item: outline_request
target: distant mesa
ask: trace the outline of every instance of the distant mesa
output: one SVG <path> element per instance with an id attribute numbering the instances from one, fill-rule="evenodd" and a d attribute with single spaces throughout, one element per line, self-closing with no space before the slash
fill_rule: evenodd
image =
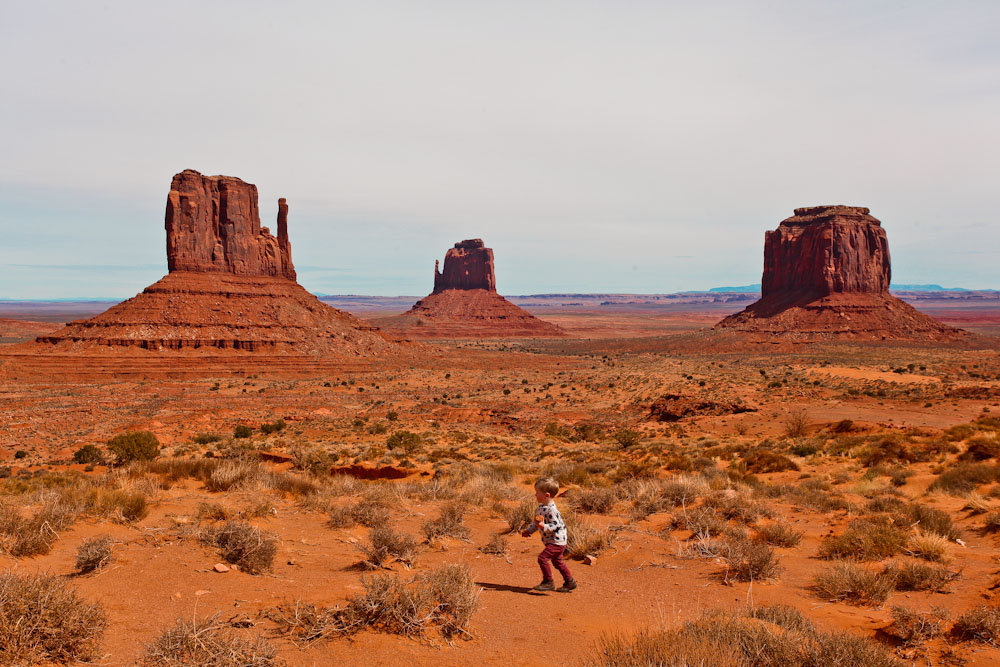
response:
<path id="1" fill-rule="evenodd" d="M 513 304 L 497 293 L 493 252 L 480 238 L 458 242 L 446 252 L 443 271 L 435 260 L 434 289 L 430 295 L 420 300 L 407 312 L 397 316 L 372 320 L 381 327 L 407 337 L 428 338 L 542 337 L 563 336 L 564 332 L 560 327 L 537 318 L 521 308 Z"/>
<path id="2" fill-rule="evenodd" d="M 373 327 L 344 312 L 325 305 L 297 283 L 287 231 L 288 206 L 284 198 L 278 200 L 277 237 L 260 224 L 257 186 L 229 176 L 205 176 L 191 169 L 174 175 L 167 199 L 165 222 L 168 274 L 136 296 L 92 318 L 73 322 L 60 330 L 35 340 L 57 350 L 90 350 L 108 348 L 147 350 L 196 350 L 213 352 L 222 349 L 315 355 L 376 356 L 388 353 L 397 347 Z"/>
<path id="3" fill-rule="evenodd" d="M 891 271 L 887 236 L 879 220 L 871 216 L 868 208 L 847 206 L 817 206 L 795 209 L 795 214 L 781 222 L 778 229 L 765 233 L 764 262 L 760 299 L 743 310 L 722 320 L 715 328 L 798 337 L 881 339 L 948 339 L 965 333 L 948 327 L 889 294 Z"/>

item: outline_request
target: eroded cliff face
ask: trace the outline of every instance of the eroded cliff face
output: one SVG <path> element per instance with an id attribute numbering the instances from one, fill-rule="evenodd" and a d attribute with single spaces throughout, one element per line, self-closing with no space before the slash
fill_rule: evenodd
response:
<path id="1" fill-rule="evenodd" d="M 795 215 L 782 221 L 776 230 L 766 232 L 761 299 L 718 323 L 715 328 L 736 330 L 767 336 L 782 336 L 801 340 L 839 338 L 883 340 L 896 339 L 948 340 L 965 333 L 947 327 L 889 294 L 891 271 L 887 236 L 879 220 L 871 216 L 868 208 L 848 206 L 818 206 L 795 209 Z"/>
<path id="2" fill-rule="evenodd" d="M 460 289 L 464 290 L 483 289 L 492 292 L 496 291 L 493 250 L 485 247 L 482 239 L 472 239 L 459 242 L 447 251 L 444 262 L 444 269 L 440 272 L 436 261 L 435 266 L 434 294 L 451 289 Z"/>
<path id="3" fill-rule="evenodd" d="M 272 276 L 296 279 L 287 232 L 287 205 L 284 199 L 279 200 L 276 239 L 267 227 L 260 227 L 257 186 L 229 176 L 204 176 L 195 170 L 186 170 L 173 177 L 167 200 L 165 220 L 168 267 L 170 271 L 219 272 L 250 276 Z"/>
<path id="4" fill-rule="evenodd" d="M 795 209 L 795 215 L 782 221 L 777 230 L 766 232 L 762 284 L 762 299 L 781 297 L 785 300 L 825 296 L 836 293 L 863 293 L 882 294 L 888 292 L 891 278 L 890 259 L 886 234 L 879 220 L 871 216 L 868 208 L 845 206 L 819 206 Z"/>

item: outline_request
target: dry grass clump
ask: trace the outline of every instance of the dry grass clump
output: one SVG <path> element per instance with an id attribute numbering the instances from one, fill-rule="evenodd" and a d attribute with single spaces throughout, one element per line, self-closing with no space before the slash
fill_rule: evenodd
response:
<path id="1" fill-rule="evenodd" d="M 895 589 L 901 591 L 924 591 L 943 592 L 948 584 L 958 578 L 959 574 L 944 567 L 913 562 L 894 563 L 890 562 L 883 571 L 885 575 L 892 578 L 895 582 Z"/>
<path id="2" fill-rule="evenodd" d="M 360 524 L 370 528 L 388 523 L 391 517 L 389 507 L 384 503 L 373 499 L 371 500 L 361 499 L 354 504 L 330 509 L 328 513 L 328 525 L 335 528 L 345 528 Z"/>
<path id="3" fill-rule="evenodd" d="M 929 490 L 939 490 L 952 495 L 962 496 L 967 495 L 981 485 L 1000 481 L 1000 466 L 981 463 L 960 463 L 944 471 L 930 486 Z"/>
<path id="4" fill-rule="evenodd" d="M 529 498 L 511 507 L 507 508 L 504 512 L 504 518 L 508 524 L 508 532 L 510 533 L 523 531 L 533 524 L 538 504 L 534 500 Z"/>
<path id="5" fill-rule="evenodd" d="M 717 492 L 706 497 L 703 503 L 705 507 L 713 508 L 722 516 L 727 519 L 734 520 L 747 524 L 751 524 L 762 518 L 769 518 L 773 516 L 772 510 L 748 491 L 741 491 L 726 490 Z"/>
<path id="6" fill-rule="evenodd" d="M 567 512 L 563 517 L 567 531 L 567 543 L 565 553 L 566 557 L 573 558 L 582 558 L 587 555 L 597 555 L 609 548 L 614 543 L 615 533 L 608 529 L 595 528 L 588 520 L 581 519 L 573 513 Z"/>
<path id="7" fill-rule="evenodd" d="M 590 489 L 582 489 L 576 492 L 572 497 L 573 505 L 578 511 L 589 513 L 606 514 L 610 513 L 617 499 L 616 495 L 613 489 L 607 488 L 592 488 Z"/>
<path id="8" fill-rule="evenodd" d="M 974 491 L 967 496 L 965 505 L 961 508 L 973 515 L 984 514 L 993 511 L 993 506 L 989 500 L 978 493 Z"/>
<path id="9" fill-rule="evenodd" d="M 676 629 L 655 631 L 645 630 L 630 635 L 622 634 L 605 635 L 598 642 L 593 652 L 582 663 L 587 667 L 630 667 L 638 665 L 672 667 L 809 667 L 832 665 L 878 667 L 903 667 L 903 663 L 878 643 L 846 633 L 828 633 L 820 631 L 793 609 L 781 606 L 766 608 L 752 608 L 734 613 L 710 611 Z"/>
<path id="10" fill-rule="evenodd" d="M 745 453 L 742 458 L 746 471 L 751 474 L 761 474 L 791 471 L 797 471 L 800 469 L 798 465 L 786 456 L 766 449 L 757 449 Z"/>
<path id="11" fill-rule="evenodd" d="M 416 539 L 408 535 L 398 533 L 389 525 L 379 525 L 370 530 L 367 542 L 357 546 L 364 556 L 363 564 L 367 567 L 374 569 L 381 569 L 390 558 L 407 566 L 411 566 L 414 562 L 418 552 Z"/>
<path id="12" fill-rule="evenodd" d="M 949 562 L 949 543 L 947 539 L 933 532 L 918 530 L 910 535 L 906 550 L 909 555 L 934 562 Z"/>
<path id="13" fill-rule="evenodd" d="M 953 523 L 950 515 L 942 510 L 917 503 L 910 503 L 901 511 L 902 516 L 896 518 L 897 525 L 906 525 L 913 526 L 921 530 L 939 535 L 947 540 L 953 541 L 961 536 L 961 531 Z"/>
<path id="14" fill-rule="evenodd" d="M 704 477 L 698 476 L 680 475 L 660 482 L 660 494 L 667 502 L 674 506 L 687 505 L 701 497 L 710 489 Z"/>
<path id="15" fill-rule="evenodd" d="M 116 489 L 97 488 L 93 490 L 88 502 L 88 509 L 99 516 L 109 516 L 114 520 L 121 523 L 131 523 L 145 518 L 148 514 L 148 502 L 145 494 L 141 492 Z"/>
<path id="16" fill-rule="evenodd" d="M 112 556 L 112 547 L 115 542 L 111 535 L 100 535 L 92 538 L 85 539 L 78 548 L 75 564 L 75 569 L 78 573 L 83 574 L 95 571 L 110 563 Z"/>
<path id="17" fill-rule="evenodd" d="M 46 574 L 22 575 L 7 571 L 0 574 L 0 663 L 7 665 L 26 665 L 47 662 L 66 663 L 89 660 L 97 657 L 97 650 L 107 623 L 106 615 L 99 605 L 86 602 L 60 578 Z"/>
<path id="18" fill-rule="evenodd" d="M 788 548 L 794 547 L 798 545 L 803 537 L 803 533 L 784 523 L 772 523 L 755 526 L 755 533 L 754 538 L 769 545 L 774 546 Z"/>
<path id="19" fill-rule="evenodd" d="M 992 532 L 996 532 L 1000 531 L 1000 511 L 993 511 L 986 515 L 984 519 L 984 531 L 989 533 Z"/>
<path id="20" fill-rule="evenodd" d="M 893 590 L 895 581 L 890 572 L 875 573 L 861 566 L 849 563 L 839 563 L 818 574 L 814 579 L 812 588 L 820 598 L 830 601 L 841 601 L 860 606 L 881 606 Z"/>
<path id="21" fill-rule="evenodd" d="M 177 621 L 176 625 L 164 631 L 155 641 L 148 645 L 138 664 L 149 667 L 200 665 L 215 667 L 269 667 L 281 664 L 275 648 L 263 637 L 235 631 L 215 615 L 208 618 Z"/>
<path id="22" fill-rule="evenodd" d="M 9 503 L 0 504 L 0 550 L 14 557 L 22 557 L 48 554 L 60 531 L 64 530 L 74 523 L 82 510 L 78 503 L 66 500 L 59 496 L 50 496 L 33 515 L 24 516 L 20 507 Z"/>
<path id="23" fill-rule="evenodd" d="M 498 533 L 493 535 L 489 542 L 478 549 L 483 553 L 490 555 L 497 555 L 504 556 L 507 554 L 509 545 L 506 536 L 500 533 Z"/>
<path id="24" fill-rule="evenodd" d="M 443 636 L 449 640 L 456 636 L 471 637 L 470 629 L 471 619 L 477 609 L 481 589 L 475 585 L 467 565 L 449 564 L 406 582 L 394 575 L 378 574 L 362 579 L 363 593 L 349 598 L 344 608 L 322 609 L 300 601 L 284 603 L 265 611 L 263 615 L 277 624 L 279 633 L 291 637 L 293 642 L 308 643 L 333 636 L 349 635 L 366 628 L 388 633 L 415 637 L 424 634 L 429 627 L 437 627 Z"/>
<path id="25" fill-rule="evenodd" d="M 956 621 L 952 629 L 953 634 L 962 639 L 972 640 L 996 646 L 1000 643 L 1000 605 L 979 605 L 963 613 Z"/>
<path id="26" fill-rule="evenodd" d="M 731 538 L 726 540 L 726 545 L 723 557 L 727 566 L 724 576 L 724 580 L 734 579 L 738 581 L 755 581 L 776 578 L 780 571 L 779 558 L 775 553 L 774 548 L 761 542 L 745 539 Z"/>
<path id="27" fill-rule="evenodd" d="M 220 462 L 210 471 L 205 482 L 205 487 L 208 491 L 219 492 L 240 488 L 251 488 L 261 481 L 265 473 L 258 462 L 236 459 L 228 459 Z"/>
<path id="28" fill-rule="evenodd" d="M 728 524 L 722 519 L 715 510 L 709 507 L 697 507 L 691 510 L 686 510 L 673 516 L 671 520 L 671 526 L 676 529 L 684 529 L 690 531 L 692 535 L 708 537 L 721 534 L 728 528 Z"/>
<path id="29" fill-rule="evenodd" d="M 275 535 L 262 531 L 258 528 L 242 521 L 228 521 L 223 524 L 208 526 L 200 532 L 199 539 L 204 543 L 218 548 L 224 560 L 238 566 L 240 570 L 253 574 L 259 574 L 272 568 L 278 540 Z"/>
<path id="30" fill-rule="evenodd" d="M 422 524 L 421 531 L 429 542 L 441 537 L 448 536 L 466 540 L 470 534 L 469 528 L 463 524 L 463 519 L 467 509 L 466 505 L 459 501 L 453 501 L 443 505 L 439 516 L 433 519 L 429 519 Z"/>
<path id="31" fill-rule="evenodd" d="M 906 645 L 916 645 L 944 634 L 944 626 L 949 617 L 947 610 L 937 607 L 932 607 L 930 611 L 922 612 L 899 606 L 893 605 L 891 609 L 893 624 L 890 632 Z"/>
<path id="32" fill-rule="evenodd" d="M 196 517 L 200 520 L 222 521 L 230 519 L 232 515 L 231 510 L 225 506 L 219 503 L 212 503 L 202 502 L 198 504 Z"/>
<path id="33" fill-rule="evenodd" d="M 842 535 L 826 537 L 820 546 L 819 557 L 826 559 L 842 558 L 863 561 L 881 560 L 899 554 L 907 544 L 908 539 L 906 532 L 896 526 L 886 517 L 877 516 L 858 519 L 852 522 Z"/>

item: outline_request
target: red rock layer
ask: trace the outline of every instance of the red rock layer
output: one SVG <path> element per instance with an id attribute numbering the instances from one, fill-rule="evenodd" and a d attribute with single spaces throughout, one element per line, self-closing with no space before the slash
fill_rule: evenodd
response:
<path id="1" fill-rule="evenodd" d="M 766 233 L 761 298 L 741 312 L 725 318 L 716 327 L 752 332 L 814 338 L 903 339 L 946 340 L 965 333 L 945 326 L 889 294 L 891 271 L 887 237 L 879 221 L 870 215 L 867 208 L 843 206 L 821 206 L 795 209 L 795 215 L 782 221 L 778 229 Z"/>
<path id="2" fill-rule="evenodd" d="M 549 337 L 566 335 L 560 327 L 537 318 L 521 308 L 511 303 L 495 292 L 483 289 L 469 290 L 450 289 L 442 292 L 432 294 L 419 301 L 406 313 L 394 317 L 372 320 L 388 332 L 395 332 L 411 338 L 475 338 L 498 337 Z"/>
<path id="3" fill-rule="evenodd" d="M 280 198 L 276 239 L 267 227 L 260 227 L 257 186 L 229 176 L 204 176 L 195 170 L 186 170 L 174 176 L 167 200 L 165 219 L 168 271 L 218 272 L 254 276 L 281 276 L 295 281 L 296 275 L 291 259 L 287 230 L 287 204 Z"/>
<path id="4" fill-rule="evenodd" d="M 159 350 L 212 350 L 228 349 L 241 351 L 354 356 L 378 356 L 387 354 L 396 347 L 373 327 L 348 314 L 324 304 L 296 283 L 281 277 L 255 276 L 174 271 L 133 297 L 90 319 L 72 322 L 60 331 L 37 338 L 38 343 L 51 344 L 64 351 L 99 346 Z"/>
<path id="5" fill-rule="evenodd" d="M 435 262 L 435 276 L 433 293 L 439 293 L 451 289 L 496 291 L 493 251 L 485 246 L 481 239 L 472 239 L 458 242 L 446 252 L 443 272 L 439 272 L 437 262 Z"/>

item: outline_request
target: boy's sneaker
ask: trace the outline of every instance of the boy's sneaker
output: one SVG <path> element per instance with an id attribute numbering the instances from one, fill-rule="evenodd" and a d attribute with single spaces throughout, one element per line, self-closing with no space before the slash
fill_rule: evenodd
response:
<path id="1" fill-rule="evenodd" d="M 557 589 L 557 592 L 568 593 L 576 589 L 578 586 L 577 582 L 572 579 L 564 582 L 563 586 Z"/>
<path id="2" fill-rule="evenodd" d="M 533 590 L 538 591 L 551 591 L 555 590 L 554 580 L 543 580 L 540 584 L 534 587 Z"/>

